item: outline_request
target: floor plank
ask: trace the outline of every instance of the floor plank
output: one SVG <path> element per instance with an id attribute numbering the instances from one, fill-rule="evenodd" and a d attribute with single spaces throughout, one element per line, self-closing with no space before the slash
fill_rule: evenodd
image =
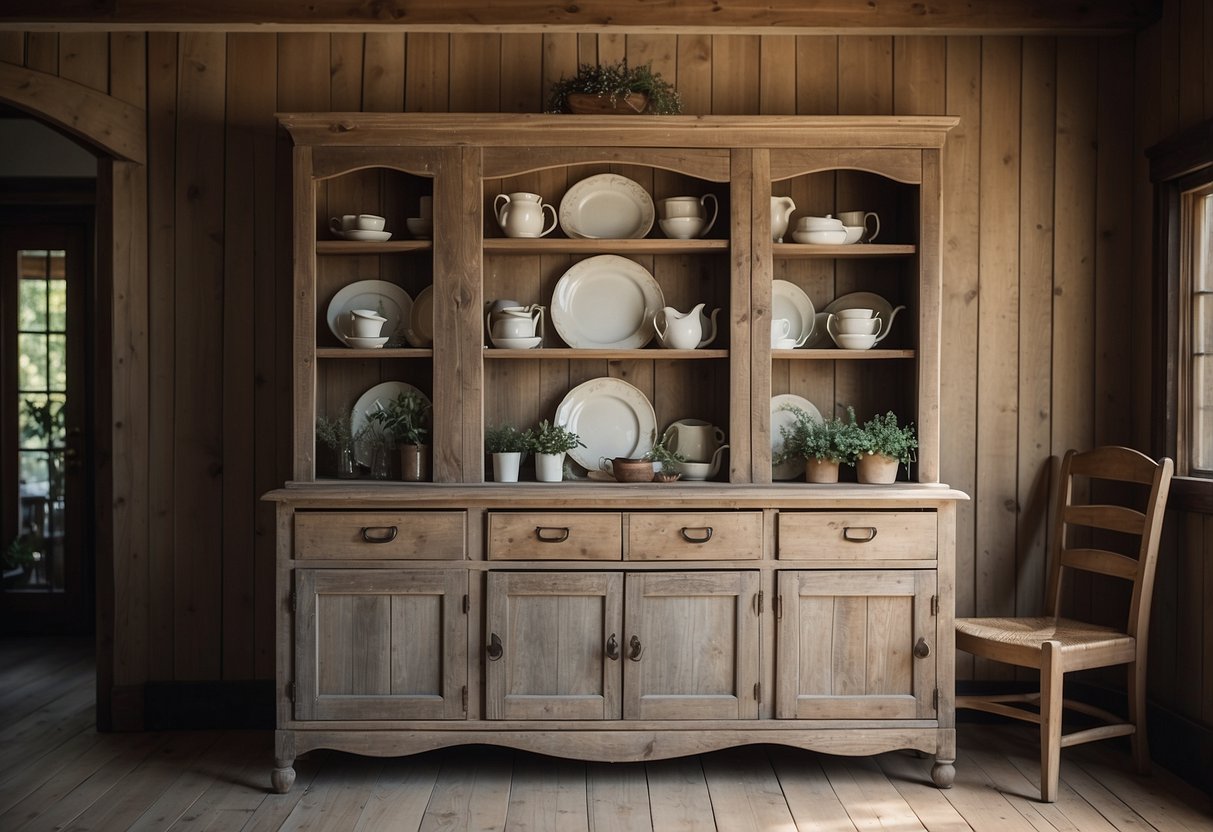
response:
<path id="1" fill-rule="evenodd" d="M 766 755 L 756 748 L 749 747 L 703 755 L 703 766 L 718 828 L 733 830 L 753 830 L 759 832 L 770 830 L 795 829 L 795 824 L 777 777 Z"/>
<path id="2" fill-rule="evenodd" d="M 419 829 L 439 772 L 440 758 L 438 753 L 432 752 L 418 757 L 386 760 L 353 832 L 369 832 L 386 829 L 414 832 Z"/>
<path id="3" fill-rule="evenodd" d="M 589 829 L 593 832 L 649 832 L 653 830 L 646 775 L 642 764 L 617 764 L 591 763 L 587 765 L 587 800 L 589 811 Z"/>
<path id="4" fill-rule="evenodd" d="M 304 829 L 310 832 L 347 832 L 355 827 L 370 797 L 383 766 L 382 759 L 361 757 L 357 755 L 332 752 L 326 755 L 325 776 L 318 779 L 311 785 L 280 828 L 285 832 L 299 832 Z"/>
<path id="5" fill-rule="evenodd" d="M 920 823 L 930 832 L 967 832 L 971 827 L 942 791 L 935 786 L 930 779 L 930 770 L 934 759 L 918 759 L 905 752 L 891 752 L 878 756 L 877 763 L 901 796 L 914 812 Z"/>
<path id="6" fill-rule="evenodd" d="M 486 832 L 503 828 L 508 809 L 512 752 L 504 749 L 477 747 L 457 749 L 446 754 L 420 828 L 424 832 Z"/>
<path id="7" fill-rule="evenodd" d="M 822 768 L 831 785 L 846 809 L 851 820 L 861 832 L 872 830 L 896 830 L 900 832 L 925 832 L 925 828 L 919 820 L 917 815 L 894 786 L 873 761 L 834 757 L 828 757 L 823 760 Z"/>
<path id="8" fill-rule="evenodd" d="M 645 765 L 650 800 L 651 818 L 654 829 L 663 832 L 712 832 L 717 829 L 704 770 L 699 756 L 651 762 Z"/>
<path id="9" fill-rule="evenodd" d="M 585 764 L 577 761 L 560 761 L 536 755 L 519 753 L 515 758 L 505 829 L 512 832 L 576 832 L 589 829 Z"/>

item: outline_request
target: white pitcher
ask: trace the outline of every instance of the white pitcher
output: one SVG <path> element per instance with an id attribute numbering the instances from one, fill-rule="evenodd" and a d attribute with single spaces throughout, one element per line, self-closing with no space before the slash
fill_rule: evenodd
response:
<path id="1" fill-rule="evenodd" d="M 653 325 L 662 346 L 669 349 L 682 349 L 686 350 L 698 348 L 703 340 L 701 312 L 705 304 L 701 303 L 687 313 L 680 313 L 672 307 L 665 307 L 654 316 Z"/>
<path id="2" fill-rule="evenodd" d="M 531 338 L 544 335 L 543 319 L 544 315 L 544 307 L 537 305 L 502 308 L 486 316 L 486 323 L 493 339 L 516 339 Z"/>
<path id="3" fill-rule="evenodd" d="M 790 217 L 796 206 L 793 200 L 788 196 L 776 197 L 772 196 L 771 201 L 771 224 L 772 238 L 774 242 L 783 242 L 783 237 L 788 228 Z"/>
<path id="4" fill-rule="evenodd" d="M 494 213 L 499 225 L 508 237 L 535 238 L 545 236 L 555 228 L 558 222 L 556 210 L 551 204 L 544 204 L 540 195 L 526 192 L 517 192 L 508 194 L 498 194 L 494 200 Z M 544 212 L 551 212 L 551 223 L 544 227 Z"/>
<path id="5" fill-rule="evenodd" d="M 710 462 L 717 450 L 725 441 L 724 430 L 705 421 L 696 419 L 682 419 L 670 425 L 663 434 L 663 442 L 670 451 L 678 453 L 685 457 L 687 462 Z"/>

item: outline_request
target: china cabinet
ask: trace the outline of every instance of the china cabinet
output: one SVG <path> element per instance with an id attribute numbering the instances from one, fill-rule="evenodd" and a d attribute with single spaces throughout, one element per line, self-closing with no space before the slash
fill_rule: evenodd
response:
<path id="1" fill-rule="evenodd" d="M 294 142 L 294 477 L 267 497 L 278 505 L 276 790 L 290 789 L 296 755 L 318 747 L 389 756 L 457 744 L 488 743 L 584 759 L 641 761 L 761 741 L 852 755 L 909 747 L 936 755 L 935 782 L 951 785 L 954 759 L 952 607 L 955 502 L 966 497 L 939 482 L 940 154 L 952 117 L 654 117 L 422 114 L 287 114 L 280 119 Z M 861 419 L 891 409 L 920 432 L 918 461 L 893 485 L 807 485 L 797 464 L 775 464 L 784 401 L 803 402 L 829 417 L 851 404 Z M 532 426 L 547 418 L 576 428 L 587 446 L 571 454 L 561 483 L 489 482 L 482 439 L 488 426 Z M 373 464 L 382 446 L 366 414 L 406 388 L 431 401 L 432 482 L 402 483 L 398 471 Z M 621 483 L 600 471 L 600 456 L 638 456 L 673 424 L 725 461 L 703 481 Z M 846 211 L 878 214 L 879 239 L 844 246 L 773 241 L 772 223 Z M 866 305 L 882 310 L 889 335 L 869 350 L 838 350 L 823 332 L 827 313 Z M 316 469 L 316 422 L 352 416 L 358 479 L 328 479 Z M 704 237 L 666 238 L 656 220 L 674 207 L 711 205 L 718 218 Z M 385 216 L 388 241 L 333 239 L 328 219 L 349 214 Z M 344 324 L 358 305 L 386 319 L 383 347 L 350 346 Z M 670 321 L 702 305 L 701 338 L 661 344 L 652 326 L 657 311 Z M 557 226 L 542 237 L 519 218 L 498 220 L 501 193 Z M 772 320 L 797 335 L 798 349 L 771 349 Z M 489 311 L 522 309 L 495 334 Z M 431 210 L 433 225 L 418 236 L 407 229 Z"/>

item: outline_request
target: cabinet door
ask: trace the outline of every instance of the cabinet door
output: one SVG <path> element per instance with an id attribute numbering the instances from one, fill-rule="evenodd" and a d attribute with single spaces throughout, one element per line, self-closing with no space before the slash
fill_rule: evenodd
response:
<path id="1" fill-rule="evenodd" d="M 457 569 L 420 571 L 320 569 L 296 570 L 296 719 L 454 719 L 466 716 L 462 693 L 466 683 L 467 621 L 463 600 L 467 590 L 467 572 Z"/>
<path id="2" fill-rule="evenodd" d="M 486 713 L 489 719 L 617 719 L 620 715 L 620 673 L 618 665 L 622 623 L 623 575 L 619 573 L 490 572 L 488 576 L 486 651 Z"/>
<path id="3" fill-rule="evenodd" d="M 779 573 L 778 662 L 776 716 L 780 718 L 815 718 L 910 719 L 933 718 L 936 662 L 932 604 L 936 576 L 933 570 L 899 570 L 895 571 L 785 571 Z"/>
<path id="4" fill-rule="evenodd" d="M 756 686 L 759 678 L 760 646 L 757 605 L 758 572 L 688 572 L 680 573 L 628 573 L 626 639 L 624 646 L 624 716 L 629 719 L 732 719 L 757 717 Z"/>

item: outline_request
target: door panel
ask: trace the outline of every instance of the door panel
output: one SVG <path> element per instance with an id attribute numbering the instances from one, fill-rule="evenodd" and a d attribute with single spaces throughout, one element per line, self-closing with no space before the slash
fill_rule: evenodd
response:
<path id="1" fill-rule="evenodd" d="M 617 652 L 614 660 L 608 656 L 607 642 L 614 636 L 616 645 L 621 641 L 623 579 L 622 573 L 527 573 L 493 572 L 488 574 L 487 679 L 486 713 L 491 719 L 617 719 L 620 715 L 620 675 Z"/>
<path id="2" fill-rule="evenodd" d="M 297 612 L 297 691 L 295 709 L 297 719 L 421 719 L 464 718 L 463 690 L 466 680 L 467 617 L 462 602 L 467 590 L 467 573 L 459 570 L 442 570 L 401 572 L 382 570 L 298 570 L 296 574 Z"/>
<path id="3" fill-rule="evenodd" d="M 627 577 L 627 641 L 624 645 L 624 717 L 631 719 L 732 719 L 757 717 L 756 685 L 759 678 L 759 631 L 756 599 L 759 583 L 757 572 L 694 572 L 686 573 L 629 573 Z"/>
<path id="4" fill-rule="evenodd" d="M 901 570 L 893 572 L 836 571 L 784 571 L 778 575 L 780 614 L 778 621 L 777 718 L 934 718 L 935 660 L 931 598 L 935 591 L 934 570 Z M 915 656 L 915 647 L 926 655 Z"/>

